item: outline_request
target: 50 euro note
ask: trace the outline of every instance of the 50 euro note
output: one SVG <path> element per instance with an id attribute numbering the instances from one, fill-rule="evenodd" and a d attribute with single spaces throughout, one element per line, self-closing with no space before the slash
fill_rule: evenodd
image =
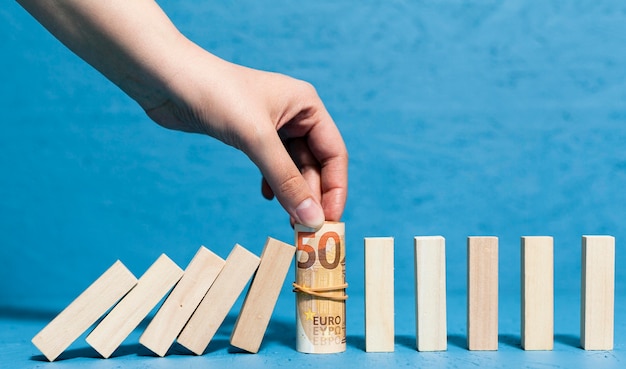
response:
<path id="1" fill-rule="evenodd" d="M 318 231 L 299 225 L 295 225 L 296 261 L 296 281 L 293 288 L 296 293 L 296 318 L 297 336 L 296 345 L 297 351 L 305 353 L 334 353 L 346 351 L 346 304 L 345 243 L 345 224 L 340 222 L 327 222 Z"/>

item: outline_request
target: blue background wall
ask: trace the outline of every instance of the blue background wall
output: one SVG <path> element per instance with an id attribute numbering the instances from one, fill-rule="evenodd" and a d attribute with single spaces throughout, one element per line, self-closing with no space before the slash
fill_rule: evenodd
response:
<path id="1" fill-rule="evenodd" d="M 347 226 L 348 274 L 351 294 L 362 294 L 362 239 L 366 236 L 396 237 L 396 294 L 409 296 L 413 292 L 412 236 L 442 234 L 447 240 L 448 291 L 463 294 L 465 289 L 465 236 L 492 235 L 500 236 L 500 293 L 516 297 L 519 292 L 519 237 L 523 235 L 554 235 L 556 292 L 576 297 L 580 288 L 580 237 L 584 234 L 611 234 L 617 238 L 617 296 L 626 293 L 624 216 L 626 212 L 626 5 L 618 1 L 477 1 L 295 2 L 281 0 L 272 2 L 244 1 L 229 2 L 161 1 L 162 6 L 186 36 L 223 58 L 252 67 L 280 72 L 313 82 L 341 130 L 351 155 L 349 198 L 344 217 Z M 20 7 L 10 1 L 0 12 L 0 106 L 2 111 L 0 145 L 0 306 L 57 311 L 118 258 L 138 275 L 164 251 L 183 267 L 201 243 L 225 257 L 236 241 L 259 254 L 267 235 L 292 243 L 293 234 L 282 208 L 260 197 L 260 174 L 244 155 L 214 139 L 164 130 L 151 122 L 133 101 L 53 38 Z"/>

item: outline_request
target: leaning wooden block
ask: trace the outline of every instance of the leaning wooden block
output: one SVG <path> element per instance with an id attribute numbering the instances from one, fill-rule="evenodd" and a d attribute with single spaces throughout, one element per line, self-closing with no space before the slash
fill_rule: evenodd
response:
<path id="1" fill-rule="evenodd" d="M 468 350 L 498 350 L 498 237 L 468 237 L 467 243 L 468 253 L 468 263 L 467 320 Z"/>
<path id="2" fill-rule="evenodd" d="M 164 356 L 189 319 L 192 315 L 224 266 L 224 260 L 203 246 L 198 251 L 186 269 L 183 276 L 158 311 L 140 338 L 139 342 L 159 356 Z"/>
<path id="3" fill-rule="evenodd" d="M 259 349 L 273 310 L 285 278 L 295 254 L 295 247 L 272 238 L 268 238 L 262 253 L 259 267 L 247 294 L 232 333 L 230 340 L 231 345 L 252 353 L 257 353 Z"/>
<path id="4" fill-rule="evenodd" d="M 137 281 L 136 277 L 118 260 L 71 303 L 32 339 L 33 344 L 45 355 L 48 360 L 53 361 L 82 334 L 136 285 Z"/>
<path id="5" fill-rule="evenodd" d="M 581 347 L 586 350 L 612 350 L 614 337 L 614 294 L 615 272 L 615 239 L 611 236 L 582 236 L 582 283 L 581 294 Z"/>
<path id="6" fill-rule="evenodd" d="M 183 274 L 182 270 L 163 253 L 150 267 L 139 280 L 135 288 L 128 293 L 95 328 L 87 337 L 86 341 L 99 353 L 105 358 L 109 357 L 124 340 L 141 322 L 147 315 L 177 282 Z"/>
<path id="7" fill-rule="evenodd" d="M 205 350 L 230 310 L 258 267 L 260 258 L 239 245 L 235 245 L 226 260 L 225 265 L 178 337 L 177 342 L 197 355 L 201 355 Z"/>
<path id="8" fill-rule="evenodd" d="M 552 350 L 554 338 L 554 297 L 553 284 L 553 237 L 534 236 L 536 237 L 521 237 L 521 326 L 521 345 L 524 350 Z"/>
<path id="9" fill-rule="evenodd" d="M 418 351 L 447 351 L 446 293 L 445 243 L 443 236 L 431 236 L 429 237 L 415 237 L 414 241 L 415 253 L 416 324 L 416 346 Z"/>
<path id="10" fill-rule="evenodd" d="M 364 238 L 365 264 L 365 346 L 366 352 L 394 352 L 394 239 L 390 236 L 380 238 Z"/>

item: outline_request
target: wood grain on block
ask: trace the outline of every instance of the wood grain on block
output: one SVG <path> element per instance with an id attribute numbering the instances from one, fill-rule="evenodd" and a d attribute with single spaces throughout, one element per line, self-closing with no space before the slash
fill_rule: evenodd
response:
<path id="1" fill-rule="evenodd" d="M 295 254 L 295 247 L 272 238 L 268 238 L 261 256 L 260 264 L 245 299 L 231 336 L 230 342 L 233 346 L 252 353 L 258 352 L 278 297 L 283 285 L 285 278 Z"/>
<path id="2" fill-rule="evenodd" d="M 582 236 L 582 255 L 581 322 L 581 347 L 586 350 L 612 350 L 614 342 L 614 294 L 615 272 L 615 239 L 611 236 Z"/>
<path id="3" fill-rule="evenodd" d="M 552 350 L 554 338 L 554 323 L 553 238 L 545 236 L 521 237 L 521 347 L 526 350 Z"/>
<path id="4" fill-rule="evenodd" d="M 415 254 L 416 324 L 416 347 L 418 351 L 447 351 L 446 293 L 445 243 L 445 238 L 438 236 L 430 236 L 428 237 L 414 237 Z"/>
<path id="5" fill-rule="evenodd" d="M 148 269 L 140 278 L 137 284 L 111 311 L 95 328 L 87 337 L 86 341 L 99 353 L 105 358 L 109 357 L 124 340 L 141 322 L 183 275 L 183 270 L 163 253 Z"/>
<path id="6" fill-rule="evenodd" d="M 467 244 L 468 251 L 467 266 L 468 278 L 467 305 L 467 334 L 469 350 L 498 350 L 498 237 L 468 237 Z"/>
<path id="7" fill-rule="evenodd" d="M 189 319 L 192 315 L 224 266 L 225 261 L 202 245 L 186 268 L 183 276 L 169 295 L 152 320 L 140 338 L 139 342 L 159 356 L 164 356 Z"/>
<path id="8" fill-rule="evenodd" d="M 48 360 L 53 361 L 82 334 L 136 285 L 138 279 L 119 261 L 117 261 L 110 267 L 32 339 L 32 343 L 43 353 Z"/>
<path id="9" fill-rule="evenodd" d="M 198 355 L 202 355 L 239 296 L 257 269 L 260 259 L 254 254 L 237 244 L 232 250 L 227 258 L 224 266 L 209 290 L 189 320 L 177 339 L 178 343 Z"/>
<path id="10" fill-rule="evenodd" d="M 379 238 L 364 238 L 365 270 L 365 346 L 366 352 L 394 352 L 394 346 L 394 239 L 390 237 L 383 237 Z"/>

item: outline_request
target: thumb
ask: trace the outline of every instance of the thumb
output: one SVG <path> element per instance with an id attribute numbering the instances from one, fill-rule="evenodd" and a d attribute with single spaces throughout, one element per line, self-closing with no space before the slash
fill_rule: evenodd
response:
<path id="1" fill-rule="evenodd" d="M 277 135 L 263 143 L 249 155 L 261 171 L 268 185 L 279 202 L 293 219 L 295 223 L 301 224 L 309 228 L 318 229 L 324 224 L 325 216 L 322 207 L 304 178 Z"/>

